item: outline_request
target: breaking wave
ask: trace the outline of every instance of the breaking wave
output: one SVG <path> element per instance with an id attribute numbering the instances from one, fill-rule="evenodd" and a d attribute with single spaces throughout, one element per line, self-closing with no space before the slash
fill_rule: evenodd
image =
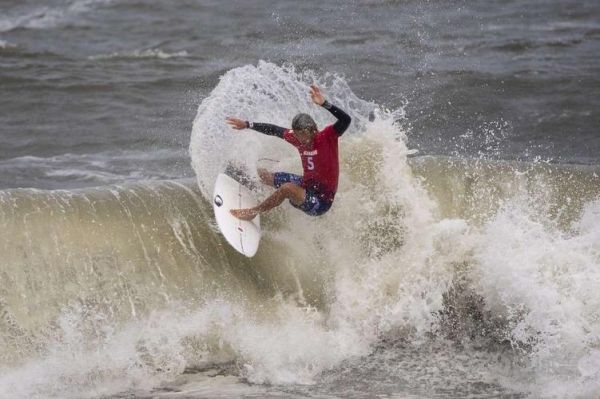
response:
<path id="1" fill-rule="evenodd" d="M 507 390 L 545 397 L 590 397 L 600 389 L 600 295 L 596 287 L 600 277 L 600 195 L 598 171 L 593 168 L 412 156 L 399 123 L 404 117 L 404 110 L 387 110 L 357 97 L 342 77 L 261 62 L 228 71 L 198 109 L 189 148 L 197 180 L 144 182 L 79 190 L 7 190 L 0 192 L 0 271 L 0 397 L 95 397 L 138 389 L 151 389 L 188 371 L 218 366 L 255 384 L 316 384 L 324 373 L 368 360 L 377 365 L 402 353 L 402 363 L 415 364 L 429 344 L 439 358 L 480 375 Z M 250 131 L 232 131 L 224 122 L 226 115 L 287 126 L 296 112 L 310 112 L 320 126 L 333 122 L 330 114 L 312 105 L 307 91 L 310 83 L 320 84 L 329 99 L 352 114 L 353 124 L 340 140 L 341 168 L 340 189 L 330 213 L 310 219 L 286 204 L 264 216 L 264 238 L 256 258 L 248 259 L 236 253 L 224 241 L 213 224 L 210 200 L 215 176 L 231 162 L 238 162 L 255 180 L 257 166 L 300 172 L 298 156 L 285 142 Z M 464 363 L 445 343 L 461 345 L 469 358 L 479 359 L 485 351 L 498 362 Z M 267 196 L 267 189 L 256 189 L 257 197 Z"/>

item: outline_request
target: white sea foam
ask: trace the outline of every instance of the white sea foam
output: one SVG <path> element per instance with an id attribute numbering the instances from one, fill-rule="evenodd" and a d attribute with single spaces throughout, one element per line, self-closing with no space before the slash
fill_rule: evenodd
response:
<path id="1" fill-rule="evenodd" d="M 130 389 L 149 389 L 182 373 L 186 367 L 204 367 L 228 362 L 235 359 L 241 362 L 243 376 L 255 383 L 273 382 L 278 383 L 311 383 L 315 373 L 338 363 L 350 354 L 364 354 L 365 347 L 357 346 L 356 337 L 348 337 L 339 330 L 328 331 L 317 312 L 281 302 L 268 319 L 258 318 L 248 308 L 230 301 L 216 300 L 192 311 L 180 311 L 189 307 L 175 304 L 168 310 L 156 312 L 143 320 L 136 321 L 117 331 L 102 325 L 102 321 L 111 315 L 94 314 L 95 320 L 90 320 L 85 308 L 76 308 L 62 315 L 60 320 L 61 334 L 56 341 L 48 346 L 45 359 L 34 361 L 0 375 L 0 397 L 25 398 L 44 398 L 53 397 L 70 398 L 93 397 L 113 394 Z M 91 327 L 85 323 L 96 324 L 97 333 L 92 339 L 83 332 Z M 23 378 L 27 378 L 31 383 L 23 384 Z M 63 384 L 66 379 L 70 382 L 68 388 Z"/>
<path id="2" fill-rule="evenodd" d="M 493 219 L 487 223 L 476 245 L 476 258 L 478 262 L 479 283 L 488 307 L 511 322 L 511 329 L 508 335 L 514 346 L 526 351 L 529 364 L 527 376 L 537 382 L 531 389 L 543 397 L 587 397 L 591 392 L 600 392 L 600 353 L 597 348 L 600 343 L 600 298 L 598 287 L 600 280 L 600 201 L 589 203 L 582 215 L 569 232 L 561 231 L 542 213 L 536 211 L 535 206 L 527 201 L 517 200 L 506 204 Z"/>

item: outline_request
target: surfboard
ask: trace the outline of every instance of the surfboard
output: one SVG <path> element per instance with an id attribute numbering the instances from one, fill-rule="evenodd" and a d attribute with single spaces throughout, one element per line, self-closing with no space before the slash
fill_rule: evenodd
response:
<path id="1" fill-rule="evenodd" d="M 222 234 L 230 245 L 239 252 L 248 257 L 253 257 L 257 252 L 261 236 L 260 219 L 260 214 L 251 221 L 243 221 L 236 218 L 230 213 L 230 209 L 249 208 L 259 205 L 257 200 L 249 189 L 228 175 L 222 173 L 217 176 L 215 184 L 213 199 L 213 205 L 216 222 Z"/>

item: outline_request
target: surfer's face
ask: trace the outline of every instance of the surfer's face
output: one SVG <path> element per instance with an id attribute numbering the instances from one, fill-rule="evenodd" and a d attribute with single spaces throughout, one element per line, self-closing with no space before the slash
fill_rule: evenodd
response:
<path id="1" fill-rule="evenodd" d="M 301 129 L 293 130 L 295 136 L 301 143 L 305 145 L 311 143 L 316 133 L 316 130 L 309 128 L 306 129 Z"/>

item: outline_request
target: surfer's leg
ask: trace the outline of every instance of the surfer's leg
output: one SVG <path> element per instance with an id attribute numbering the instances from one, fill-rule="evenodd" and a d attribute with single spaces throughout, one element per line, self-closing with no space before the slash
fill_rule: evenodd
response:
<path id="1" fill-rule="evenodd" d="M 285 199 L 289 199 L 293 204 L 298 205 L 302 204 L 304 202 L 306 195 L 305 189 L 298 185 L 294 183 L 290 182 L 291 183 L 286 183 L 279 188 L 276 192 L 282 190 L 284 197 L 277 205 L 279 205 Z"/>
<path id="2" fill-rule="evenodd" d="M 257 171 L 259 177 L 262 183 L 272 187 L 277 188 L 286 183 L 293 183 L 299 186 L 303 185 L 302 184 L 302 176 L 296 175 L 291 173 L 283 172 L 279 172 L 271 173 L 266 169 L 262 168 L 258 168 Z"/>
<path id="3" fill-rule="evenodd" d="M 305 190 L 301 187 L 293 183 L 285 183 L 260 204 L 254 208 L 244 209 L 236 209 L 230 211 L 232 215 L 242 220 L 252 220 L 257 214 L 265 212 L 278 206 L 286 199 L 289 199 L 292 204 L 300 205 L 304 202 L 306 194 Z"/>
<path id="4" fill-rule="evenodd" d="M 289 199 L 293 203 L 298 205 L 303 203 L 305 198 L 306 193 L 303 188 L 292 183 L 285 183 L 280 187 L 272 194 L 254 209 L 261 213 L 269 210 L 280 205 L 285 199 Z"/>
<path id="5" fill-rule="evenodd" d="M 310 190 L 306 190 L 305 199 L 303 203 L 299 205 L 297 205 L 292 202 L 293 206 L 301 210 L 307 214 L 311 216 L 318 216 L 322 215 L 328 211 L 332 205 L 333 201 L 322 198 L 323 197 L 316 192 Z"/>
<path id="6" fill-rule="evenodd" d="M 303 179 L 302 176 L 297 175 L 292 173 L 284 172 L 277 172 L 273 174 L 273 182 L 275 188 L 279 188 L 287 183 L 291 183 L 297 186 L 302 186 Z"/>
<path id="7" fill-rule="evenodd" d="M 263 168 L 258 168 L 257 171 L 260 179 L 262 183 L 272 187 L 275 187 L 274 176 L 274 174 Z"/>

